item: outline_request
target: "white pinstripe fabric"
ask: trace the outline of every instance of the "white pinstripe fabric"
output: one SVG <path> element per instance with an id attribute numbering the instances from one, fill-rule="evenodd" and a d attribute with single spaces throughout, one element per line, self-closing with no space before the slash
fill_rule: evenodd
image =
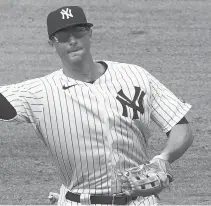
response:
<path id="1" fill-rule="evenodd" d="M 105 61 L 108 66 L 107 72 L 98 79 L 92 84 L 72 79 L 65 76 L 61 70 L 55 72 L 44 77 L 26 81 L 18 84 L 5 86 L 0 87 L 0 91 L 16 109 L 18 114 L 12 121 L 27 122 L 31 123 L 51 152 L 59 169 L 63 184 L 72 192 L 78 193 L 101 194 L 110 194 L 122 192 L 121 187 L 116 177 L 115 171 L 119 171 L 142 164 L 148 159 L 146 151 L 149 130 L 150 120 L 154 120 L 164 132 L 168 132 L 188 111 L 191 107 L 188 103 L 183 103 L 143 68 L 134 65 Z M 124 107 L 117 98 L 119 92 L 122 90 L 126 97 L 133 101 L 136 93 L 135 87 L 140 88 L 135 105 L 143 104 L 143 114 L 127 105 L 125 110 L 127 115 L 123 116 Z M 75 85 L 64 91 L 62 86 L 68 86 Z M 138 102 L 142 91 L 144 95 L 142 101 Z M 138 119 L 133 120 L 135 111 L 138 115 Z"/>

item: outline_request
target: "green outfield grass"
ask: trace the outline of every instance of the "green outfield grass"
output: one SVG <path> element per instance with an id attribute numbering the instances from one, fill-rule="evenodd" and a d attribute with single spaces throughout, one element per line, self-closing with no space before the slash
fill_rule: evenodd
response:
<path id="1" fill-rule="evenodd" d="M 93 52 L 95 59 L 104 59 L 138 64 L 149 71 L 177 95 L 193 106 L 189 116 L 195 138 L 193 145 L 184 156 L 173 164 L 175 180 L 170 191 L 165 191 L 161 196 L 161 204 L 190 205 L 211 205 L 211 79 L 211 43 L 210 39 L 211 5 L 211 0 L 121 0 L 74 0 L 70 1 L 66 0 L 0 0 L 0 85 L 10 84 L 45 75 L 60 68 L 60 61 L 52 49 L 47 45 L 46 16 L 52 9 L 69 4 L 82 6 L 90 21 L 94 23 L 93 32 Z M 50 191 L 58 192 L 61 184 L 57 171 L 49 153 L 42 142 L 37 137 L 31 126 L 11 124 L 0 122 L 0 204 L 39 204 L 44 205 L 48 204 L 47 196 Z M 156 126 L 152 124 L 152 137 L 149 142 L 149 156 L 159 153 L 163 147 L 166 138 Z"/>

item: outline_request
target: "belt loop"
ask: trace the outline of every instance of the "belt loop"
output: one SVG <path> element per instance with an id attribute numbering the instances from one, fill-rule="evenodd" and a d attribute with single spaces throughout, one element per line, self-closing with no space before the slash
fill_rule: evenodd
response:
<path id="1" fill-rule="evenodd" d="M 90 196 L 92 195 L 88 194 L 81 193 L 80 196 L 80 201 L 81 205 L 91 205 L 91 203 Z"/>
<path id="2" fill-rule="evenodd" d="M 126 203 L 127 201 L 126 205 L 127 204 L 132 200 L 132 196 L 126 195 Z"/>
<path id="3" fill-rule="evenodd" d="M 114 205 L 115 198 L 116 194 L 114 194 L 116 193 L 112 194 L 112 205 Z"/>
<path id="4" fill-rule="evenodd" d="M 126 195 L 126 204 L 129 203 L 129 197 L 130 196 Z"/>

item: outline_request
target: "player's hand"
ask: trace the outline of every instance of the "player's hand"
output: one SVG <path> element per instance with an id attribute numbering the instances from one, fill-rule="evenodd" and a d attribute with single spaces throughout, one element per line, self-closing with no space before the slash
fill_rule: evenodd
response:
<path id="1" fill-rule="evenodd" d="M 170 182 L 174 181 L 173 180 L 173 176 L 170 173 L 170 164 L 166 161 L 162 159 L 158 158 L 153 158 L 150 162 L 149 164 L 145 164 L 138 167 L 134 167 L 127 170 L 120 175 L 119 178 L 122 185 L 121 184 L 124 193 L 131 196 L 145 196 L 156 195 L 156 196 L 164 189 L 170 186 Z"/>
<path id="2" fill-rule="evenodd" d="M 58 202 L 59 196 L 59 194 L 57 193 L 50 192 L 48 198 L 51 204 L 53 204 L 57 202 Z"/>

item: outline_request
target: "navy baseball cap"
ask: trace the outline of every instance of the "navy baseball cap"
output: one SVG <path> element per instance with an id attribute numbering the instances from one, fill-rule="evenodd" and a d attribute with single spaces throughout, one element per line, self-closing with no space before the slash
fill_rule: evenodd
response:
<path id="1" fill-rule="evenodd" d="M 53 34 L 60 30 L 71 26 L 80 25 L 85 25 L 89 27 L 92 27 L 93 25 L 92 23 L 88 23 L 84 12 L 82 8 L 78 6 L 65 6 L 63 7 L 62 7 L 49 13 L 47 17 L 47 24 L 48 34 L 49 38 L 51 38 Z"/>

